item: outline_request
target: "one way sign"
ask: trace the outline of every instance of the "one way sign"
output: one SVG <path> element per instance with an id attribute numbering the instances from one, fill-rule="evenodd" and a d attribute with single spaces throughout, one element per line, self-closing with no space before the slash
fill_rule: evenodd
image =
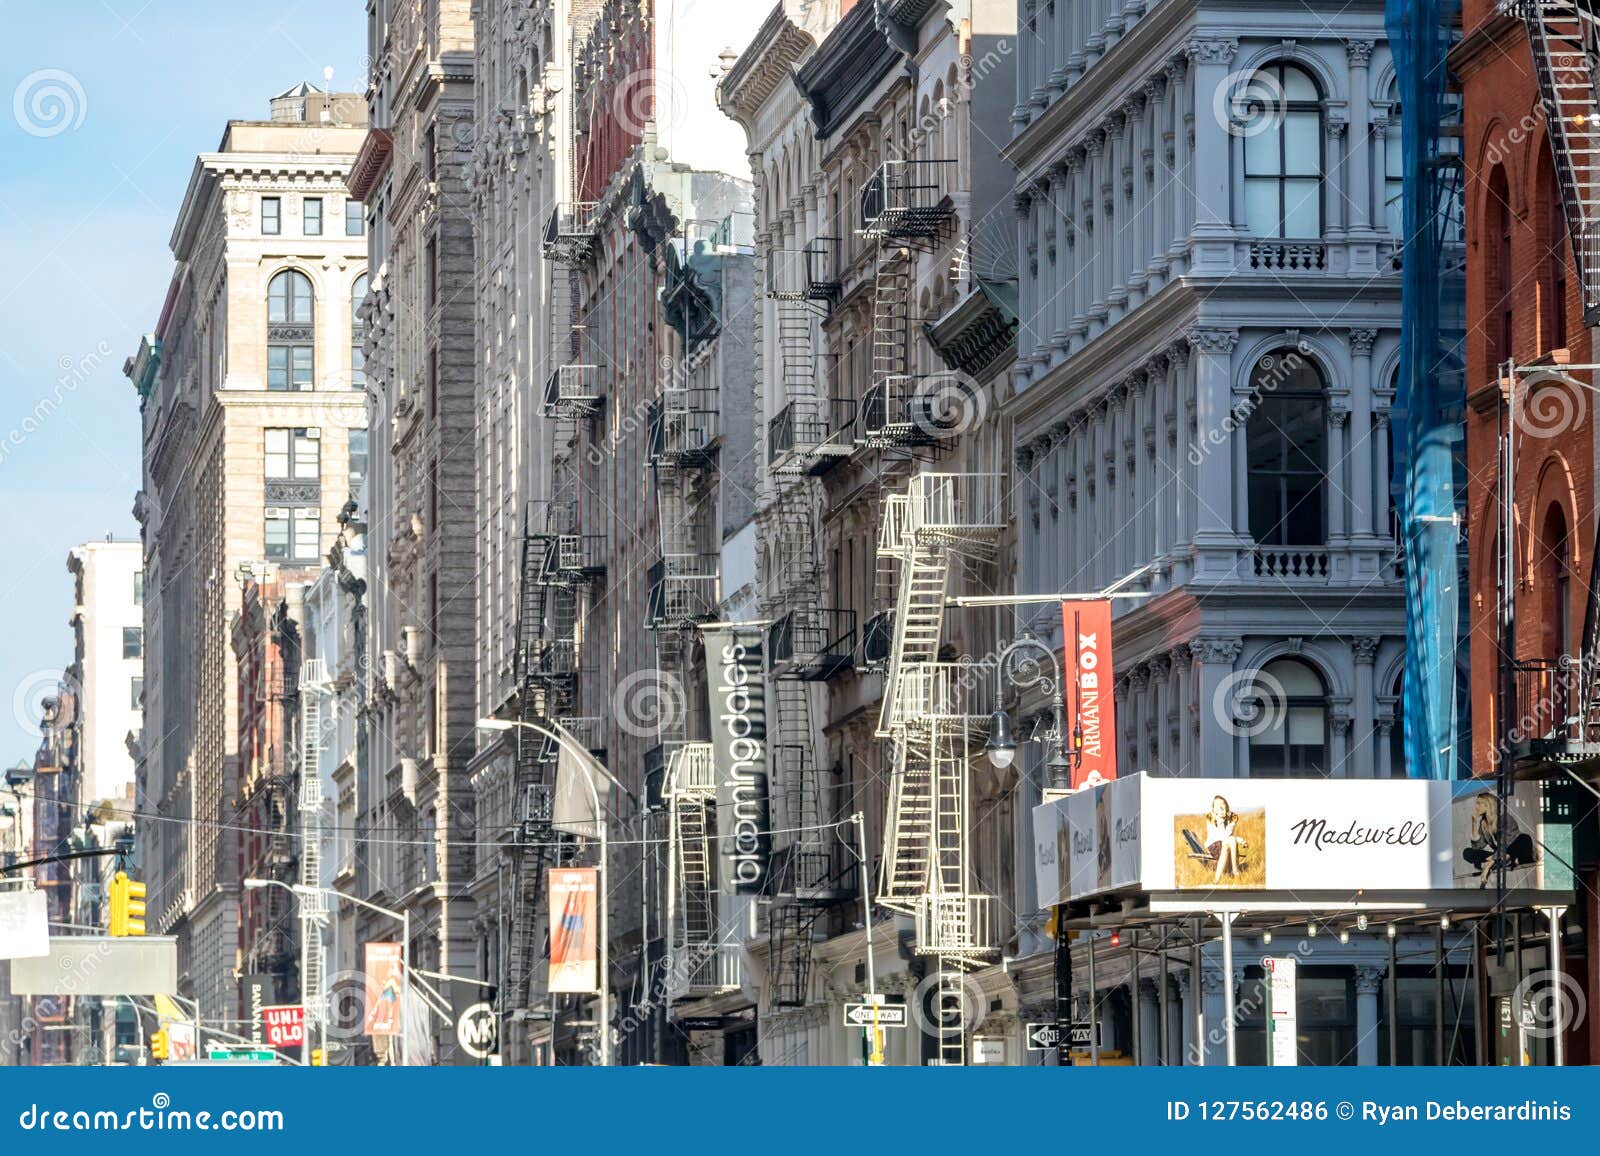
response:
<path id="1" fill-rule="evenodd" d="M 1027 1023 L 1026 1028 L 1027 1049 L 1032 1050 L 1051 1050 L 1058 1047 L 1060 1038 L 1059 1026 L 1054 1021 L 1041 1023 Z M 1073 1047 L 1084 1048 L 1090 1045 L 1092 1036 L 1100 1034 L 1092 1029 L 1088 1021 L 1076 1021 L 1071 1026 L 1071 1043 Z"/>
<path id="2" fill-rule="evenodd" d="M 844 1006 L 844 1024 L 849 1027 L 871 1027 L 874 1022 L 874 1008 L 876 1008 L 876 1023 L 879 1028 L 904 1028 L 907 1023 L 907 1007 L 902 1004 L 849 1003 Z"/>

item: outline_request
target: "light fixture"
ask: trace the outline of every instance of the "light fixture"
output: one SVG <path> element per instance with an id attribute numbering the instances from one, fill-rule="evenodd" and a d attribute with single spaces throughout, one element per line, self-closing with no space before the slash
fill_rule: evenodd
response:
<path id="1" fill-rule="evenodd" d="M 1440 927 L 1444 930 L 1449 930 L 1451 926 L 1451 917 L 1447 913 L 1440 916 Z"/>
<path id="2" fill-rule="evenodd" d="M 1307 924 L 1307 933 L 1309 938 L 1313 938 L 1316 936 L 1318 928 L 1315 920 L 1309 920 Z"/>
<path id="3" fill-rule="evenodd" d="M 476 729 L 487 731 L 511 731 L 515 726 L 511 721 L 493 718 L 481 718 L 476 721 Z"/>
<path id="4" fill-rule="evenodd" d="M 1338 936 L 1339 942 L 1342 944 L 1348 944 L 1350 941 L 1350 933 L 1348 929 L 1340 929 Z"/>
<path id="5" fill-rule="evenodd" d="M 1387 935 L 1389 939 L 1393 940 L 1397 938 L 1398 931 L 1397 924 L 1390 922 L 1387 926 Z"/>
<path id="6" fill-rule="evenodd" d="M 1368 917 L 1363 913 L 1358 913 L 1356 921 L 1356 926 L 1359 931 L 1365 932 L 1368 928 Z"/>
<path id="7" fill-rule="evenodd" d="M 1005 770 L 1013 763 L 1016 752 L 1016 743 L 1012 734 L 1009 717 L 1004 710 L 996 710 L 992 716 L 990 735 L 985 745 L 985 750 L 992 765 L 999 770 Z"/>
<path id="8" fill-rule="evenodd" d="M 1261 939 L 1263 945 L 1270 945 L 1272 941 L 1272 933 L 1269 929 L 1262 932 Z"/>

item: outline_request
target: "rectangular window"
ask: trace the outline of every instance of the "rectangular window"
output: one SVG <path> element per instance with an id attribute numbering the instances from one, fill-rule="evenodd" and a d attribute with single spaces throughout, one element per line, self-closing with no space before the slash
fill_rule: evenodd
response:
<path id="1" fill-rule="evenodd" d="M 290 556 L 290 510 L 282 507 L 268 507 L 265 512 L 265 555 L 268 561 L 287 561 Z"/>
<path id="2" fill-rule="evenodd" d="M 320 479 L 320 430 L 313 428 L 265 429 L 265 477 L 270 480 L 304 480 L 315 481 Z"/>
<path id="3" fill-rule="evenodd" d="M 309 345 L 271 345 L 268 350 L 268 389 L 275 391 L 306 391 L 313 388 L 313 348 Z"/>
<path id="4" fill-rule="evenodd" d="M 262 233 L 266 235 L 278 235 L 281 231 L 281 200 L 277 197 L 263 197 L 261 203 L 261 223 Z"/>
<path id="5" fill-rule="evenodd" d="M 361 202 L 352 199 L 345 201 L 345 236 L 362 236 L 365 230 L 364 208 Z"/>
<path id="6" fill-rule="evenodd" d="M 315 507 L 300 507 L 293 510 L 292 524 L 293 530 L 293 556 L 296 560 L 307 561 L 314 561 L 320 557 L 320 510 Z"/>
<path id="7" fill-rule="evenodd" d="M 352 429 L 349 433 L 349 480 L 351 497 L 358 496 L 365 482 L 369 467 L 369 431 L 365 429 Z"/>
<path id="8" fill-rule="evenodd" d="M 426 305 L 431 308 L 437 298 L 437 238 L 430 238 L 426 243 L 424 269 Z"/>
<path id="9" fill-rule="evenodd" d="M 323 217 L 322 213 L 323 203 L 321 198 L 305 198 L 303 202 L 303 233 L 307 236 L 321 236 L 323 231 Z"/>
<path id="10" fill-rule="evenodd" d="M 320 430 L 313 428 L 296 430 L 293 442 L 293 477 L 298 480 L 320 480 Z"/>
<path id="11" fill-rule="evenodd" d="M 138 659 L 142 657 L 143 651 L 143 632 L 141 627 L 124 627 L 122 634 L 122 658 L 127 659 Z"/>
<path id="12" fill-rule="evenodd" d="M 135 606 L 142 606 L 144 603 L 144 573 L 142 569 L 134 572 L 133 581 L 133 598 Z"/>
<path id="13" fill-rule="evenodd" d="M 131 679 L 130 698 L 130 710 L 143 710 L 144 681 L 142 677 L 135 677 Z"/>

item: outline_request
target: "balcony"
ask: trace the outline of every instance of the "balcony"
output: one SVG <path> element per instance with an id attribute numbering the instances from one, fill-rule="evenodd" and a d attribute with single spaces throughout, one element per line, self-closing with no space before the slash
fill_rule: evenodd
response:
<path id="1" fill-rule="evenodd" d="M 825 681 L 853 667 L 854 658 L 856 614 L 848 610 L 812 608 L 793 610 L 769 627 L 769 656 L 775 672 L 780 676 L 806 681 Z"/>
<path id="2" fill-rule="evenodd" d="M 547 417 L 560 416 L 592 417 L 599 412 L 602 396 L 600 367 L 592 364 L 569 364 L 558 366 L 546 381 L 542 414 Z"/>
<path id="3" fill-rule="evenodd" d="M 860 195 L 862 233 L 887 240 L 915 239 L 936 237 L 955 213 L 951 194 L 955 186 L 958 171 L 954 160 L 899 160 L 886 161 L 863 185 Z"/>
<path id="4" fill-rule="evenodd" d="M 563 716 L 554 721 L 589 753 L 603 760 L 605 753 L 605 744 L 603 720 L 596 717 Z M 538 756 L 540 763 L 555 763 L 559 754 L 559 744 L 547 737 L 540 736 L 541 742 Z"/>
<path id="5" fill-rule="evenodd" d="M 915 914 L 916 950 L 918 954 L 951 956 L 977 961 L 992 956 L 999 951 L 998 921 L 999 909 L 996 897 L 982 894 L 931 894 L 918 898 Z"/>
<path id="6" fill-rule="evenodd" d="M 603 575 L 606 569 L 605 556 L 606 540 L 603 535 L 560 533 L 547 540 L 543 572 L 546 581 L 569 582 L 594 578 Z"/>
<path id="7" fill-rule="evenodd" d="M 1279 272 L 1322 271 L 1328 268 L 1328 248 L 1321 241 L 1260 238 L 1249 242 L 1248 263 L 1249 269 Z"/>
<path id="8" fill-rule="evenodd" d="M 999 705 L 993 665 L 967 661 L 963 663 L 915 663 L 901 666 L 891 688 L 892 708 L 888 721 L 890 730 L 897 732 L 909 724 L 925 724 L 938 720 L 952 721 L 976 730 L 986 726 Z"/>
<path id="9" fill-rule="evenodd" d="M 703 742 L 683 743 L 667 755 L 663 797 L 671 799 L 702 800 L 711 798 L 715 792 L 715 773 L 712 744 Z"/>
<path id="10" fill-rule="evenodd" d="M 647 614 L 647 627 L 651 629 L 679 627 L 714 619 L 717 613 L 719 598 L 718 556 L 714 554 L 691 553 L 675 554 L 668 555 L 650 568 Z"/>
<path id="11" fill-rule="evenodd" d="M 648 448 L 649 459 L 654 464 L 671 467 L 705 467 L 715 462 L 720 444 L 720 415 L 717 408 L 717 391 L 713 389 L 669 390 L 647 404 Z"/>
<path id="12" fill-rule="evenodd" d="M 691 998 L 736 991 L 741 987 L 743 978 L 743 947 L 736 943 L 689 943 L 674 949 L 670 982 L 674 998 Z"/>
<path id="13" fill-rule="evenodd" d="M 598 239 L 597 204 L 590 202 L 569 202 L 558 204 L 547 222 L 543 244 L 543 251 L 546 258 L 552 261 L 569 264 L 587 260 L 592 254 Z"/>
<path id="14" fill-rule="evenodd" d="M 833 237 L 818 237 L 803 249 L 777 250 L 772 253 L 769 266 L 768 291 L 770 297 L 781 300 L 830 303 L 838 299 L 842 292 L 842 284 L 838 275 L 838 239 Z"/>
<path id="15" fill-rule="evenodd" d="M 577 644 L 570 640 L 555 640 L 545 639 L 532 644 L 527 676 L 536 683 L 547 688 L 570 687 L 579 672 L 579 658 Z"/>
<path id="16" fill-rule="evenodd" d="M 1258 546 L 1252 552 L 1252 570 L 1256 577 L 1269 578 L 1313 584 L 1322 584 L 1329 581 L 1331 571 L 1329 551 L 1319 548 Z"/>
<path id="17" fill-rule="evenodd" d="M 885 610 L 869 618 L 862 627 L 858 664 L 859 669 L 865 672 L 883 673 L 887 670 L 893 647 L 894 629 L 894 615 L 892 610 Z"/>
<path id="18" fill-rule="evenodd" d="M 825 474 L 852 453 L 856 414 L 855 403 L 846 399 L 805 399 L 789 403 L 768 424 L 768 457 L 773 471 L 779 473 L 808 473 L 814 476 Z"/>
<path id="19" fill-rule="evenodd" d="M 1509 747 L 1519 773 L 1536 777 L 1600 760 L 1600 711 L 1596 711 L 1597 667 L 1593 660 L 1586 662 L 1578 656 L 1565 655 L 1553 660 L 1534 659 L 1513 662 L 1511 671 L 1515 689 L 1515 716 L 1510 720 Z"/>
<path id="20" fill-rule="evenodd" d="M 945 372 L 923 375 L 896 375 L 883 378 L 863 393 L 854 436 L 858 442 L 873 447 L 929 445 L 942 440 L 957 437 L 971 429 L 982 414 L 976 395 L 960 375 Z"/>

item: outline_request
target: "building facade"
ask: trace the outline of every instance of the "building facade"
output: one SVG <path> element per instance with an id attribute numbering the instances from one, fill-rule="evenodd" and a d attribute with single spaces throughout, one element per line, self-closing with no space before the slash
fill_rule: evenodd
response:
<path id="1" fill-rule="evenodd" d="M 143 668 L 143 565 L 139 543 L 106 541 L 83 544 L 70 552 L 66 563 L 74 579 L 74 667 L 84 702 L 83 790 L 87 801 L 131 800 L 135 768 L 129 745 L 137 740 L 142 728 Z"/>
<path id="2" fill-rule="evenodd" d="M 477 545 L 475 539 L 474 254 L 467 168 L 473 149 L 475 56 L 471 4 L 396 1 L 369 5 L 369 41 L 372 60 L 368 134 L 349 180 L 350 195 L 367 207 L 371 275 L 362 312 L 371 428 L 376 439 L 369 494 L 371 654 L 374 673 L 368 774 L 359 791 L 363 828 L 378 841 L 361 896 L 410 913 L 415 965 L 443 974 L 470 975 L 473 969 L 473 800 L 468 778 L 475 741 L 474 685 Z M 452 1032 L 433 1041 L 441 1060 L 456 1055 Z"/>
<path id="3" fill-rule="evenodd" d="M 300 85 L 272 99 L 272 119 L 230 121 L 217 149 L 198 158 L 170 241 L 177 267 L 158 324 L 127 367 L 141 400 L 145 482 L 136 503 L 145 550 L 146 735 L 140 766 L 139 796 L 160 815 L 183 821 L 142 824 L 141 858 L 150 873 L 150 931 L 178 935 L 182 991 L 213 1021 L 237 1015 L 240 911 L 237 811 L 238 676 L 230 649 L 230 623 L 242 604 L 241 568 L 275 564 L 284 580 L 315 575 L 337 530 L 336 519 L 351 490 L 351 460 L 363 461 L 367 414 L 352 352 L 353 299 L 366 273 L 366 244 L 344 182 L 364 136 L 364 101 Z"/>

